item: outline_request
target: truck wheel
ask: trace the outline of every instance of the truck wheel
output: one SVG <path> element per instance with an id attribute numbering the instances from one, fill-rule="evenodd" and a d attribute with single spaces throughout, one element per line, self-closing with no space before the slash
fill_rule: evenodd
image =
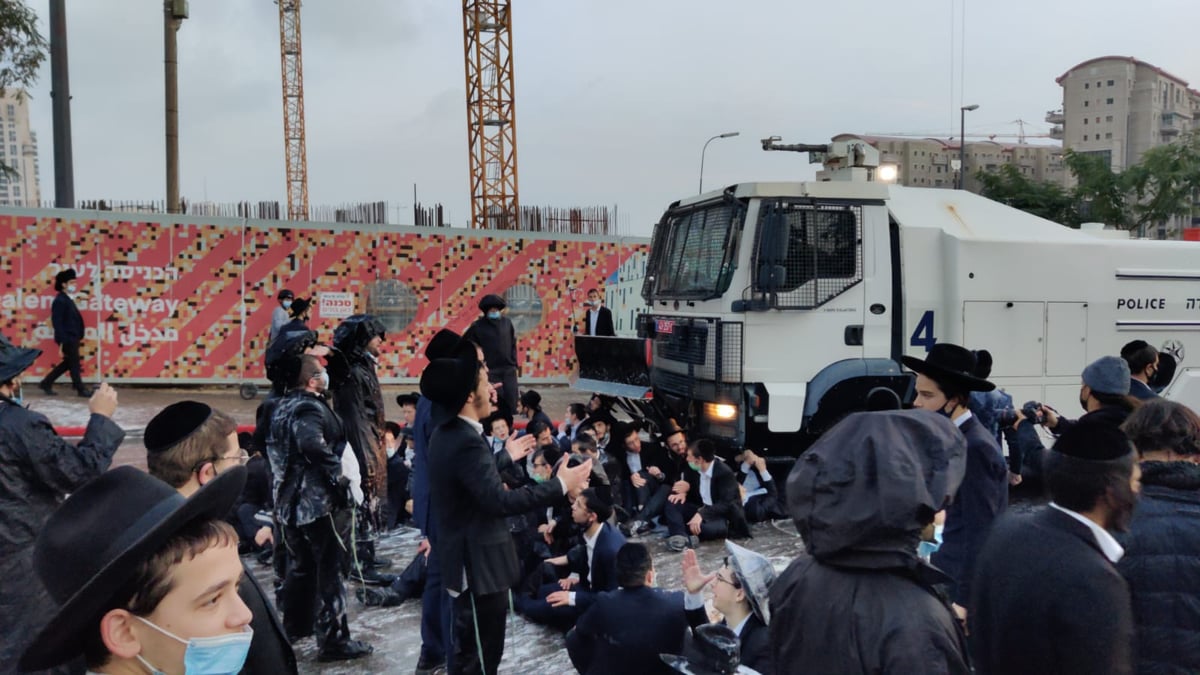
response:
<path id="1" fill-rule="evenodd" d="M 258 385 L 252 382 L 245 382 L 240 385 L 239 392 L 240 397 L 244 400 L 252 400 L 258 395 Z"/>

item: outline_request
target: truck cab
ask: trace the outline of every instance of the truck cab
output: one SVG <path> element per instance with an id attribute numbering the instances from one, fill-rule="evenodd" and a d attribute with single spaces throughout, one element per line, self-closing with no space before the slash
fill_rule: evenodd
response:
<path id="1" fill-rule="evenodd" d="M 881 172 L 874 149 L 851 141 L 816 147 L 826 169 L 812 182 L 739 184 L 672 203 L 655 228 L 642 293 L 646 308 L 639 318 L 637 339 L 620 346 L 621 338 L 577 338 L 579 386 L 632 399 L 651 397 L 639 406 L 651 417 L 671 417 L 733 449 L 748 447 L 778 455 L 797 456 L 820 434 L 850 412 L 908 404 L 912 397 L 913 377 L 900 366 L 901 355 L 923 356 L 938 340 L 991 351 L 995 364 L 990 378 L 1017 401 L 1038 400 L 1068 412 L 1076 405 L 1083 366 L 1137 338 L 1148 340 L 1177 360 L 1200 345 L 1200 243 L 1110 240 L 1053 223 L 965 191 L 902 187 L 877 180 Z M 1177 380 L 1194 382 L 1200 379 L 1181 363 Z"/>

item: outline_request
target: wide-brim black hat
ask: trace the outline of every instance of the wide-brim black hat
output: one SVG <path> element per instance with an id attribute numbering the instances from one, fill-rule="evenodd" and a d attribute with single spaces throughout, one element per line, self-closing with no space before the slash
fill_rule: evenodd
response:
<path id="1" fill-rule="evenodd" d="M 408 393 L 396 395 L 396 401 L 399 406 L 411 405 L 415 406 L 420 398 L 420 394 L 417 392 L 410 392 Z"/>
<path id="2" fill-rule="evenodd" d="M 479 309 L 486 312 L 488 310 L 494 308 L 499 309 L 503 309 L 507 306 L 506 303 L 502 297 L 496 294 L 487 294 L 478 302 Z"/>
<path id="3" fill-rule="evenodd" d="M 903 364 L 910 369 L 940 382 L 944 381 L 955 384 L 969 391 L 992 391 L 996 386 L 987 380 L 975 376 L 976 360 L 973 353 L 963 347 L 948 343 L 938 343 L 932 346 L 925 360 L 907 356 L 902 357 Z"/>
<path id="4" fill-rule="evenodd" d="M 294 318 L 298 317 L 308 310 L 309 310 L 312 305 L 312 300 L 303 298 L 294 299 L 289 311 L 290 315 Z"/>
<path id="5" fill-rule="evenodd" d="M 59 289 L 69 281 L 77 279 L 77 274 L 75 270 L 70 268 L 58 272 L 55 276 L 55 288 Z"/>
<path id="6" fill-rule="evenodd" d="M 462 337 L 457 333 L 448 329 L 443 328 L 438 331 L 430 340 L 424 351 L 426 358 L 431 361 L 438 358 L 445 358 L 450 356 Z"/>
<path id="7" fill-rule="evenodd" d="M 178 532 L 196 521 L 224 518 L 240 495 L 247 479 L 245 467 L 235 467 L 218 475 L 187 499 L 169 485 L 132 466 L 122 466 L 104 473 L 75 492 L 48 519 L 36 541 L 33 553 L 34 567 L 52 598 L 60 605 L 58 611 L 21 656 L 20 670 L 43 670 L 68 661 L 83 653 L 86 635 L 96 630 L 102 615 L 128 598 L 118 596 L 139 590 L 129 587 L 140 564 L 151 557 Z"/>
<path id="8" fill-rule="evenodd" d="M 468 342 L 463 342 L 453 350 L 452 357 L 433 359 L 422 372 L 419 387 L 422 395 L 447 410 L 456 413 L 461 409 L 476 386 L 480 364 L 474 346 Z"/>
<path id="9" fill-rule="evenodd" d="M 41 349 L 17 347 L 0 335 L 0 383 L 6 382 L 14 378 L 31 366 L 42 353 Z"/>
<path id="10" fill-rule="evenodd" d="M 671 668 L 686 675 L 741 675 L 757 672 L 740 664 L 740 641 L 738 635 L 728 625 L 711 623 L 699 626 L 685 636 L 682 655 L 660 654 L 660 659 Z"/>

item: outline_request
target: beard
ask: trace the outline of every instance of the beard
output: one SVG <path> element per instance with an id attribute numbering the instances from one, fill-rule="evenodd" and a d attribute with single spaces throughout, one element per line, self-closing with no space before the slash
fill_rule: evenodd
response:
<path id="1" fill-rule="evenodd" d="M 1126 480 L 1110 492 L 1109 501 L 1110 512 L 1106 521 L 1105 529 L 1115 532 L 1128 532 L 1131 520 L 1137 501 L 1137 495 Z"/>

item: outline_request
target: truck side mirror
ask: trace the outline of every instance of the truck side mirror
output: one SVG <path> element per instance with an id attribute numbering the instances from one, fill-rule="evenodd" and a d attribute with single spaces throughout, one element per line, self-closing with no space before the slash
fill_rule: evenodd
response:
<path id="1" fill-rule="evenodd" d="M 760 265 L 758 279 L 760 288 L 766 292 L 778 292 L 786 287 L 787 279 L 786 266 L 779 264 L 773 264 L 765 262 Z"/>

